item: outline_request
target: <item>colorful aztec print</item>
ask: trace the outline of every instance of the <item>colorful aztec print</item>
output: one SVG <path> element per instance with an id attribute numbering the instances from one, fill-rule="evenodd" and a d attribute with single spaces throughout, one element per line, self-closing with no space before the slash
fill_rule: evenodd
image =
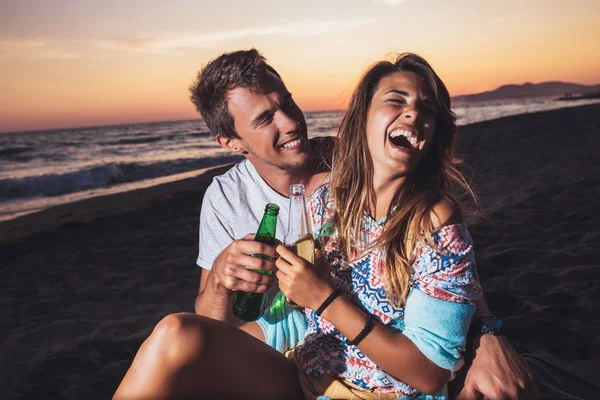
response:
<path id="1" fill-rule="evenodd" d="M 343 294 L 361 309 L 374 315 L 378 322 L 400 332 L 404 327 L 404 307 L 393 304 L 384 291 L 382 278 L 385 259 L 381 250 L 370 250 L 351 262 L 337 247 L 336 234 L 331 229 L 332 212 L 328 186 L 324 186 L 313 195 L 308 205 L 315 236 L 320 242 L 326 259 L 331 266 L 336 286 L 342 290 Z M 392 377 L 379 368 L 356 347 L 347 345 L 345 337 L 328 321 L 316 315 L 314 311 L 306 309 L 305 314 L 308 321 L 308 330 L 302 343 L 295 348 L 296 356 L 305 372 L 315 377 L 326 373 L 349 381 L 366 390 L 376 390 L 383 393 L 401 392 L 408 395 L 416 395 L 420 393 L 408 385 Z M 414 258 L 412 286 L 431 296 L 448 301 L 460 303 L 473 303 L 482 295 L 476 270 L 471 238 L 464 224 L 445 226 L 433 235 L 434 242 L 442 252 L 419 245 Z M 376 222 L 365 213 L 361 236 L 366 243 L 375 240 L 383 233 L 385 219 Z"/>

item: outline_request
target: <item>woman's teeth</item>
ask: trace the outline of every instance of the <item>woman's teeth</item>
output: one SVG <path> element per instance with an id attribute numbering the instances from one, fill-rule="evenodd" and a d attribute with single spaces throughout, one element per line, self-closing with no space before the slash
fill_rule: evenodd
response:
<path id="1" fill-rule="evenodd" d="M 295 147 L 299 145 L 300 145 L 301 141 L 302 140 L 298 139 L 287 143 L 281 146 L 284 148 L 290 148 Z"/>
<path id="2" fill-rule="evenodd" d="M 418 142 L 418 138 L 416 134 L 414 132 L 402 129 L 397 129 L 393 131 L 389 134 L 390 139 L 401 137 L 403 137 L 412 145 L 410 146 L 416 147 L 416 146 Z"/>

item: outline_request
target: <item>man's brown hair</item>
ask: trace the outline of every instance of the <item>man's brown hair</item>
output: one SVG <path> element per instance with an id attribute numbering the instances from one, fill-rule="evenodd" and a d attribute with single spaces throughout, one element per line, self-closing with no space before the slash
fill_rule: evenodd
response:
<path id="1" fill-rule="evenodd" d="M 203 118 L 208 127 L 215 136 L 220 135 L 231 138 L 240 138 L 234 127 L 234 121 L 228 109 L 228 92 L 237 88 L 245 88 L 261 94 L 269 72 L 281 77 L 274 69 L 266 63 L 266 59 L 254 48 L 249 50 L 244 50 L 223 54 L 203 67 L 193 84 L 190 86 L 191 100 Z"/>

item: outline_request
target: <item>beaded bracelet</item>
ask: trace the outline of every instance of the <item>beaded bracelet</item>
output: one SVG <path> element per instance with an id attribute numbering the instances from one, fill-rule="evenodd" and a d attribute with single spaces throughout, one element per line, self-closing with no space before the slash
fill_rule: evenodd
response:
<path id="1" fill-rule="evenodd" d="M 332 303 L 335 298 L 339 296 L 341 292 L 339 288 L 336 288 L 321 305 L 316 311 L 316 316 L 320 316 L 323 311 Z"/>
<path id="2" fill-rule="evenodd" d="M 373 318 L 372 314 L 368 313 L 367 319 L 365 325 L 361 331 L 355 338 L 356 339 L 350 340 L 346 339 L 346 344 L 356 346 L 371 332 L 374 327 Z"/>

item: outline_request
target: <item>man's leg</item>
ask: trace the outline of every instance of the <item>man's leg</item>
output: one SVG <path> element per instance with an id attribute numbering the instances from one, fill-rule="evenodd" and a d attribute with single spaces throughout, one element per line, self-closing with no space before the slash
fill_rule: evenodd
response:
<path id="1" fill-rule="evenodd" d="M 115 399 L 151 399 L 182 397 L 225 399 L 229 398 L 260 399 L 292 399 L 301 398 L 296 365 L 281 354 L 254 337 L 226 323 L 193 314 L 180 313 L 167 316 L 156 327 L 148 339 L 144 342 L 115 394 Z"/>

